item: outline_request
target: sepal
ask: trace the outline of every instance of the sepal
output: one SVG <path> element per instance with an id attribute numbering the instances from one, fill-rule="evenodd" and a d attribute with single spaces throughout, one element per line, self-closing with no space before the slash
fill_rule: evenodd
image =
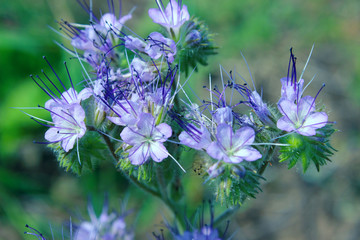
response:
<path id="1" fill-rule="evenodd" d="M 203 21 L 199 21 L 199 20 L 195 18 L 186 22 L 181 29 L 181 38 L 178 46 L 178 60 L 181 67 L 181 71 L 185 72 L 186 75 L 193 69 L 199 64 L 203 65 L 207 65 L 207 60 L 208 56 L 216 54 L 216 49 L 218 48 L 214 43 L 213 38 L 213 34 L 209 34 L 208 28 Z"/>
<path id="2" fill-rule="evenodd" d="M 315 166 L 318 172 L 320 170 L 320 166 L 326 165 L 328 161 L 331 161 L 329 157 L 333 155 L 335 150 L 330 144 L 330 138 L 332 134 L 336 131 L 331 124 L 327 124 L 324 128 L 318 129 L 315 136 L 305 136 L 295 133 L 289 135 L 280 139 L 280 143 L 289 144 L 289 146 L 285 146 L 281 147 L 279 156 L 280 162 L 288 161 L 288 167 L 289 169 L 295 166 L 299 162 L 301 162 L 304 174 L 312 162 Z"/>
<path id="3" fill-rule="evenodd" d="M 255 199 L 257 194 L 262 191 L 260 187 L 260 180 L 265 180 L 265 178 L 252 169 L 251 164 L 247 164 L 250 166 L 227 164 L 224 167 L 224 172 L 217 177 L 211 180 L 216 187 L 216 199 L 227 206 L 240 205 L 244 202 L 244 200 L 250 197 Z"/>
<path id="4" fill-rule="evenodd" d="M 137 178 L 137 180 L 142 181 L 150 182 L 152 180 L 153 176 L 153 162 L 151 161 L 141 165 L 132 165 L 128 158 L 125 157 L 120 159 L 117 165 L 118 168 L 125 172 L 130 176 L 131 175 Z"/>
<path id="5" fill-rule="evenodd" d="M 71 171 L 79 176 L 87 172 L 92 172 L 95 166 L 99 164 L 100 161 L 107 159 L 106 146 L 101 140 L 99 133 L 95 132 L 87 131 L 85 135 L 81 138 L 75 144 L 74 148 L 67 152 L 63 150 L 60 143 L 49 144 L 48 146 L 54 151 L 57 157 L 60 167 L 64 167 L 66 171 Z"/>

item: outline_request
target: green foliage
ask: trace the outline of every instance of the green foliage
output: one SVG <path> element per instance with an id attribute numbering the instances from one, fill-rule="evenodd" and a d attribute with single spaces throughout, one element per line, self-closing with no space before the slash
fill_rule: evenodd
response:
<path id="1" fill-rule="evenodd" d="M 120 159 L 117 165 L 121 170 L 125 172 L 129 175 L 133 175 L 134 176 L 139 180 L 150 182 L 153 176 L 153 163 L 154 162 L 150 161 L 144 164 L 138 166 L 131 164 L 131 163 L 127 157 L 128 156 L 124 156 L 128 153 L 123 153 L 123 155 Z"/>
<path id="2" fill-rule="evenodd" d="M 245 167 L 245 173 L 238 174 L 241 170 L 234 165 L 229 164 L 225 166 L 225 172 L 220 176 L 216 178 L 215 183 L 217 188 L 216 193 L 216 198 L 223 204 L 225 203 L 227 206 L 232 205 L 241 205 L 248 197 L 255 198 L 257 193 L 261 192 L 260 183 L 260 179 L 265 180 L 261 175 L 257 174 L 257 172 L 249 167 Z"/>
<path id="3" fill-rule="evenodd" d="M 96 132 L 87 131 L 83 137 L 78 140 L 78 147 L 75 142 L 74 148 L 67 152 L 64 151 L 60 143 L 50 144 L 49 146 L 56 154 L 60 167 L 65 168 L 67 172 L 70 170 L 77 175 L 81 175 L 87 172 L 92 172 L 97 164 L 102 160 L 106 160 L 107 152 L 107 148 L 106 146 L 100 137 L 100 134 Z"/>
<path id="4" fill-rule="evenodd" d="M 208 28 L 205 23 L 195 18 L 189 21 L 182 26 L 181 31 L 181 36 L 183 36 L 180 42 L 178 49 L 181 49 L 178 55 L 179 62 L 181 67 L 181 71 L 185 72 L 187 76 L 190 68 L 190 71 L 196 67 L 199 62 L 202 65 L 207 65 L 207 60 L 208 56 L 216 54 L 216 47 L 213 42 L 213 34 L 208 33 Z"/>
<path id="5" fill-rule="evenodd" d="M 301 162 L 304 174 L 306 172 L 311 162 L 316 166 L 317 171 L 320 171 L 320 166 L 324 165 L 329 161 L 331 161 L 329 157 L 333 155 L 334 151 L 336 151 L 330 144 L 329 140 L 332 134 L 336 131 L 330 123 L 324 127 L 317 130 L 317 135 L 308 137 L 295 133 L 291 134 L 281 139 L 280 142 L 286 144 L 290 144 L 287 146 L 281 147 L 279 156 L 280 162 L 288 161 L 288 167 L 289 169 L 295 166 L 297 162 Z"/>

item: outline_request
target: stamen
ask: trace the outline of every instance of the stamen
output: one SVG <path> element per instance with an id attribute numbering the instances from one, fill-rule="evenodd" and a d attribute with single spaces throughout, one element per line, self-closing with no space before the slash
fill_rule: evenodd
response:
<path id="1" fill-rule="evenodd" d="M 45 56 L 43 56 L 43 58 L 47 63 L 50 67 L 57 78 L 63 87 L 65 91 L 68 89 L 66 88 L 56 72 L 53 68 L 52 66 Z"/>

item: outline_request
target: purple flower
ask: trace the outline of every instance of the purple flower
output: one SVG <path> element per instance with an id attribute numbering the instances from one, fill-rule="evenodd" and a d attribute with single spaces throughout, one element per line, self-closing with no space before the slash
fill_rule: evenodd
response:
<path id="1" fill-rule="evenodd" d="M 60 142 L 63 149 L 67 152 L 73 148 L 75 143 L 82 137 L 83 137 L 86 131 L 85 118 L 85 112 L 80 104 L 74 103 L 76 104 L 66 105 L 66 108 L 59 107 L 55 107 L 51 109 L 47 109 L 51 114 L 54 126 L 50 126 L 50 129 L 47 130 L 45 134 L 45 139 L 51 142 Z"/>
<path id="2" fill-rule="evenodd" d="M 267 105 L 263 100 L 261 95 L 255 90 L 253 91 L 246 85 L 235 84 L 234 87 L 246 100 L 245 104 L 253 109 L 256 114 L 262 122 L 270 126 L 272 126 L 275 124 L 270 120 L 271 114 Z"/>
<path id="3" fill-rule="evenodd" d="M 298 95 L 302 93 L 302 92 L 304 81 L 303 79 L 300 79 L 299 82 L 294 82 L 288 77 L 284 77 L 286 78 L 281 78 L 281 82 L 282 86 L 281 91 L 281 97 L 279 101 L 285 99 L 290 101 L 293 102 L 299 98 L 300 96 Z"/>
<path id="4" fill-rule="evenodd" d="M 146 82 L 150 81 L 154 79 L 156 75 L 156 68 L 148 63 L 143 61 L 138 58 L 134 58 L 132 62 L 131 63 L 131 71 L 134 77 L 135 77 L 142 80 L 140 81 Z"/>
<path id="5" fill-rule="evenodd" d="M 74 240 L 130 240 L 134 239 L 134 233 L 127 228 L 126 223 L 123 216 L 120 215 L 115 212 L 108 214 L 108 204 L 106 199 L 106 201 L 99 217 L 97 217 L 93 208 L 91 204 L 88 205 L 88 210 L 90 218 L 90 221 L 83 221 L 76 229 L 74 236 Z"/>
<path id="6" fill-rule="evenodd" d="M 146 45 L 146 43 L 142 40 L 138 38 L 130 36 L 126 36 L 124 39 L 125 45 L 125 47 L 133 51 L 135 51 L 137 50 L 141 52 L 144 52 Z"/>
<path id="7" fill-rule="evenodd" d="M 104 26 L 107 31 L 110 30 L 112 30 L 118 33 L 122 28 L 122 27 L 125 23 L 127 21 L 132 18 L 132 15 L 130 14 L 124 16 L 118 19 L 117 18 L 114 14 L 110 13 L 107 13 L 103 15 L 100 20 L 100 26 Z"/>
<path id="8" fill-rule="evenodd" d="M 308 96 L 302 97 L 304 79 L 297 81 L 296 68 L 296 62 L 291 48 L 290 50 L 290 56 L 288 72 L 288 76 L 281 79 L 282 86 L 281 93 L 281 97 L 278 103 L 278 108 L 281 113 L 284 116 L 280 118 L 277 123 L 277 127 L 282 130 L 289 132 L 295 131 L 299 134 L 306 136 L 312 136 L 316 134 L 316 130 L 325 126 L 328 122 L 328 115 L 324 112 L 316 112 L 315 101 L 318 95 L 324 86 L 320 89 L 315 98 Z M 291 69 L 291 77 L 290 74 L 290 67 Z"/>
<path id="9" fill-rule="evenodd" d="M 45 120 L 33 117 L 34 120 L 42 125 L 49 127 L 45 134 L 45 139 L 51 143 L 61 142 L 62 148 L 67 152 L 73 148 L 75 143 L 86 133 L 85 116 L 85 112 L 80 103 L 83 100 L 89 98 L 92 94 L 89 89 L 84 89 L 79 94 L 74 90 L 73 83 L 66 64 L 64 62 L 72 88 L 66 89 L 65 85 L 46 58 L 47 57 L 43 57 L 48 64 L 61 85 L 65 92 L 61 93 L 59 89 L 43 70 L 42 72 L 49 83 L 47 85 L 45 82 L 40 76 L 36 75 L 37 81 L 32 75 L 30 76 L 34 81 L 51 99 L 46 102 L 44 109 L 50 112 L 53 122 L 49 122 Z M 43 124 L 36 120 L 44 121 L 50 124 Z M 60 97 L 56 96 L 60 93 Z"/>
<path id="10" fill-rule="evenodd" d="M 165 123 L 162 123 L 156 126 L 154 117 L 148 113 L 144 113 L 139 116 L 139 120 L 135 127 L 127 127 L 122 131 L 120 135 L 123 141 L 128 144 L 132 146 L 132 148 L 128 150 L 129 155 L 128 157 L 131 163 L 135 165 L 139 165 L 143 164 L 151 157 L 155 162 L 160 162 L 169 156 L 169 154 L 163 144 L 172 134 L 172 130 L 170 126 Z"/>
<path id="11" fill-rule="evenodd" d="M 87 88 L 83 89 L 79 94 L 73 88 L 69 88 L 68 90 L 62 93 L 60 98 L 53 98 L 49 100 L 45 103 L 45 108 L 51 109 L 55 107 L 60 107 L 64 108 L 66 105 L 79 104 L 80 104 L 81 101 L 86 99 L 93 95 L 91 89 Z"/>
<path id="12" fill-rule="evenodd" d="M 286 99 L 280 100 L 278 107 L 280 111 L 284 116 L 279 119 L 277 123 L 277 127 L 282 130 L 289 132 L 295 131 L 300 134 L 306 136 L 312 136 L 316 134 L 316 129 L 324 127 L 327 123 L 328 117 L 325 112 L 315 112 L 315 97 L 307 96 L 300 99 L 300 101 L 296 104 L 293 102 Z"/>
<path id="13" fill-rule="evenodd" d="M 98 49 L 94 46 L 101 45 L 101 44 L 99 36 L 94 27 L 89 26 L 82 30 L 81 30 L 72 38 L 71 43 L 72 46 L 78 49 L 86 51 L 93 51 L 94 53 Z"/>
<path id="14" fill-rule="evenodd" d="M 233 121 L 233 117 L 232 110 L 230 107 L 222 107 L 215 110 L 212 116 L 213 116 L 213 120 L 217 125 L 224 123 L 228 124 L 232 126 Z"/>
<path id="15" fill-rule="evenodd" d="M 207 153 L 212 157 L 218 160 L 222 160 L 227 163 L 239 163 L 243 161 L 254 161 L 262 157 L 259 151 L 254 148 L 250 146 L 255 140 L 255 131 L 250 127 L 243 127 L 233 132 L 232 127 L 227 124 L 221 124 L 217 126 L 216 141 L 212 142 L 207 149 Z"/>
<path id="16" fill-rule="evenodd" d="M 210 145 L 211 141 L 211 137 L 209 132 L 206 127 L 202 126 L 200 128 L 196 127 L 192 124 L 188 124 L 185 131 L 181 132 L 180 136 L 179 134 L 179 139 L 181 143 L 191 148 L 198 150 L 205 149 Z"/>
<path id="17" fill-rule="evenodd" d="M 180 0 L 180 5 L 177 1 L 173 0 L 170 0 L 169 4 L 166 7 L 166 8 L 164 12 L 164 7 L 161 1 L 158 4 L 158 9 L 151 8 L 148 12 L 150 17 L 154 22 L 163 26 L 171 33 L 171 29 L 177 35 L 181 26 L 187 21 L 190 19 L 189 13 L 186 5 L 181 6 L 181 2 Z"/>
<path id="18" fill-rule="evenodd" d="M 171 64 L 174 60 L 174 57 L 176 53 L 176 45 L 174 41 L 170 39 L 166 38 L 161 34 L 157 32 L 152 32 L 147 39 L 148 43 L 145 49 L 145 51 L 151 58 L 156 59 L 157 59 L 164 55 Z"/>
<path id="19" fill-rule="evenodd" d="M 159 235 L 153 233 L 156 240 L 164 240 L 168 239 L 181 240 L 223 240 L 232 238 L 226 238 L 227 228 L 221 235 L 215 227 L 213 222 L 214 218 L 214 211 L 212 203 L 210 201 L 209 205 L 210 215 L 211 216 L 209 224 L 206 224 L 204 215 L 205 213 L 205 206 L 204 206 L 196 211 L 196 216 L 195 221 L 190 220 L 185 217 L 186 227 L 185 231 L 180 231 L 176 225 L 172 227 L 165 219 L 165 225 L 170 232 L 170 238 L 165 238 L 163 232 Z"/>
<path id="20" fill-rule="evenodd" d="M 117 125 L 124 126 L 135 126 L 138 120 L 141 113 L 142 113 L 142 109 L 141 105 L 135 102 L 126 100 L 116 101 L 116 105 L 113 106 L 112 109 L 115 112 L 116 116 L 109 116 L 107 117 L 109 120 Z"/>

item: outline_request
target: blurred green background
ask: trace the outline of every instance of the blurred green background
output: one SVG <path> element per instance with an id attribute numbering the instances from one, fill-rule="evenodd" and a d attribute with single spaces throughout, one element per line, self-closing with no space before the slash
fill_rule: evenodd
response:
<path id="1" fill-rule="evenodd" d="M 298 68 L 302 69 L 313 44 L 315 48 L 305 75 L 305 82 L 318 74 L 308 90 L 309 95 L 316 93 L 323 82 L 327 85 L 320 95 L 318 105 L 325 104 L 330 120 L 337 122 L 336 126 L 340 131 L 335 134 L 331 144 L 339 151 L 333 158 L 333 162 L 317 173 L 314 169 L 303 175 L 300 169 L 287 170 L 286 164 L 273 164 L 265 175 L 268 181 L 263 184 L 263 192 L 254 200 L 248 201 L 231 220 L 229 233 L 235 232 L 234 239 L 252 240 L 259 239 L 360 239 L 360 181 L 359 146 L 360 134 L 360 3 L 356 0 L 275 0 L 271 1 L 237 0 L 210 1 L 206 0 L 184 1 L 191 14 L 207 22 L 211 31 L 216 33 L 215 39 L 220 47 L 219 54 L 211 58 L 209 64 L 191 77 L 191 85 L 197 89 L 206 84 L 209 72 L 216 80 L 219 76 L 219 63 L 227 70 L 235 69 L 249 80 L 249 73 L 240 54 L 241 50 L 249 64 L 258 89 L 263 88 L 265 100 L 276 103 L 280 92 L 280 78 L 286 76 L 290 46 L 294 48 L 294 52 L 298 59 Z M 87 23 L 89 18 L 74 0 L 15 0 L 2 3 L 0 10 L 0 175 L 0 239 L 24 239 L 25 224 L 30 224 L 48 235 L 50 222 L 55 234 L 61 234 L 61 227 L 70 217 L 87 216 L 86 209 L 87 200 L 90 195 L 98 213 L 101 209 L 105 191 L 109 193 L 112 207 L 119 210 L 120 199 L 129 199 L 128 208 L 136 210 L 129 220 L 136 224 L 137 239 L 151 239 L 151 232 L 160 230 L 163 215 L 170 216 L 159 200 L 154 199 L 127 183 L 111 164 L 105 164 L 93 174 L 77 177 L 60 169 L 52 153 L 44 145 L 32 144 L 33 140 L 41 141 L 46 130 L 12 107 L 32 107 L 45 102 L 48 98 L 27 76 L 39 73 L 42 68 L 49 70 L 41 56 L 46 55 L 55 68 L 64 77 L 66 73 L 62 61 L 67 60 L 73 79 L 81 79 L 81 68 L 76 60 L 69 60 L 69 55 L 57 47 L 53 41 L 66 42 L 61 37 L 49 29 L 47 25 L 58 28 L 55 20 L 65 19 L 72 22 Z M 131 1 L 123 0 L 123 14 L 127 13 L 133 6 L 137 6 L 133 19 L 127 25 L 143 36 L 160 28 L 147 16 L 147 8 L 156 6 L 155 1 L 135 0 Z M 201 206 L 203 187 L 196 175 L 189 174 L 185 181 L 187 186 L 189 206 Z M 94 9 L 107 10 L 106 1 L 94 1 Z M 43 111 L 29 111 L 37 116 L 49 118 Z"/>

